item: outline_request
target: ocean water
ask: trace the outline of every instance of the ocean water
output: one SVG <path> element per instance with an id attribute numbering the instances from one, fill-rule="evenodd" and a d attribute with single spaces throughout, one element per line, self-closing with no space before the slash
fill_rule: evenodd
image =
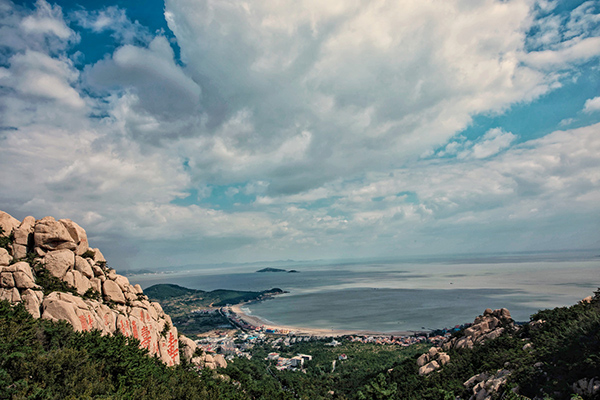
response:
<path id="1" fill-rule="evenodd" d="M 146 287 L 158 283 L 172 283 L 200 290 L 229 289 L 258 291 L 277 287 L 289 292 L 266 301 L 245 306 L 245 311 L 275 324 L 290 325 L 310 328 L 345 329 L 390 332 L 442 328 L 470 322 L 486 308 L 508 308 L 516 321 L 528 321 L 531 314 L 541 309 L 571 305 L 594 292 L 600 285 L 600 257 L 587 254 L 551 255 L 528 255 L 479 258 L 454 258 L 430 260 L 392 260 L 366 262 L 283 264 L 280 268 L 295 269 L 300 273 L 256 272 L 264 266 L 254 264 L 220 267 L 188 268 L 170 273 L 130 276 L 130 281 Z"/>

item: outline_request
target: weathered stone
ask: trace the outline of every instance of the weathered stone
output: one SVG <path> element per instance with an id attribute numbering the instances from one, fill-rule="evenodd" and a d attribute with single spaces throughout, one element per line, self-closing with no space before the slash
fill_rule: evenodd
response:
<path id="1" fill-rule="evenodd" d="M 138 284 L 136 284 L 132 287 L 134 288 L 134 292 L 137 294 L 143 294 L 143 291 L 140 285 Z"/>
<path id="2" fill-rule="evenodd" d="M 91 286 L 96 292 L 101 293 L 102 293 L 102 281 L 98 278 L 93 278 L 90 280 L 90 284 Z"/>
<path id="3" fill-rule="evenodd" d="M 54 276 L 62 279 L 68 271 L 74 267 L 75 257 L 73 252 L 69 250 L 54 250 L 56 251 L 51 251 L 46 254 L 43 259 L 42 262 L 47 270 Z"/>
<path id="4" fill-rule="evenodd" d="M 179 336 L 180 348 L 182 350 L 183 356 L 186 361 L 191 361 L 197 347 L 196 343 L 192 340 L 183 335 Z"/>
<path id="5" fill-rule="evenodd" d="M 15 287 L 15 283 L 12 272 L 7 272 L 3 271 L 0 275 L 0 287 L 8 288 L 12 288 Z"/>
<path id="6" fill-rule="evenodd" d="M 8 237 L 13 230 L 17 228 L 20 224 L 20 221 L 13 217 L 7 213 L 2 211 L 0 211 L 0 226 L 4 232 L 0 235 Z"/>
<path id="7" fill-rule="evenodd" d="M 85 276 L 90 279 L 94 277 L 94 272 L 91 266 L 86 259 L 83 258 L 77 255 L 76 254 L 75 259 L 74 269 L 80 272 Z"/>
<path id="8" fill-rule="evenodd" d="M 450 360 L 450 356 L 445 353 L 440 353 L 438 354 L 438 358 L 437 360 L 440 365 L 444 365 L 448 363 Z"/>
<path id="9" fill-rule="evenodd" d="M 465 382 L 462 384 L 467 388 L 468 388 L 474 385 L 479 382 L 487 380 L 490 376 L 486 373 L 484 372 L 477 375 L 475 375 Z"/>
<path id="10" fill-rule="evenodd" d="M 74 287 L 75 285 L 73 271 L 69 271 L 63 276 L 62 280 L 68 284 L 70 286 Z"/>
<path id="11" fill-rule="evenodd" d="M 114 281 L 110 280 L 106 280 L 102 286 L 105 299 L 109 301 L 113 301 L 121 304 L 125 304 L 125 298 L 119 286 Z"/>
<path id="12" fill-rule="evenodd" d="M 94 320 L 91 316 L 87 307 L 80 298 L 64 293 L 54 292 L 47 295 L 42 304 L 42 318 L 53 320 L 65 320 L 71 324 L 76 331 L 85 331 L 93 329 Z M 81 305 L 77 299 L 79 299 L 83 305 Z"/>
<path id="13" fill-rule="evenodd" d="M 12 260 L 12 258 L 7 250 L 3 248 L 0 248 L 0 266 L 8 266 Z"/>
<path id="14" fill-rule="evenodd" d="M 93 258 L 95 263 L 106 263 L 106 260 L 103 255 L 98 248 L 93 248 L 95 249 L 91 249 L 94 253 L 94 258 Z"/>
<path id="15" fill-rule="evenodd" d="M 12 246 L 14 259 L 22 259 L 26 258 L 27 254 L 27 246 L 18 244 L 13 244 Z"/>
<path id="16" fill-rule="evenodd" d="M 35 223 L 35 218 L 31 216 L 27 216 L 15 230 L 14 233 L 14 237 L 15 239 L 13 247 L 14 251 L 14 257 L 17 259 L 22 259 L 27 256 L 27 252 L 32 250 L 34 244 L 33 235 Z"/>
<path id="17" fill-rule="evenodd" d="M 39 286 L 35 284 L 35 282 L 31 276 L 31 275 L 26 273 L 26 272 L 21 271 L 17 271 L 13 273 L 13 275 L 15 282 L 15 286 L 20 289 L 25 289 L 40 288 Z"/>
<path id="18" fill-rule="evenodd" d="M 42 302 L 43 296 L 43 292 L 39 291 L 34 291 L 30 289 L 26 289 L 21 295 L 22 300 L 28 312 L 35 318 L 40 318 L 41 316 L 40 307 Z"/>
<path id="19" fill-rule="evenodd" d="M 21 298 L 18 289 L 13 287 L 14 288 L 0 288 L 0 300 L 6 300 L 13 303 L 20 302 Z"/>
<path id="20" fill-rule="evenodd" d="M 89 288 L 90 290 L 91 286 L 90 281 L 80 272 L 76 270 L 73 270 L 72 272 L 74 279 L 74 286 L 79 294 L 82 295 L 86 293 Z"/>
<path id="21" fill-rule="evenodd" d="M 115 272 L 116 277 L 113 280 L 118 284 L 122 291 L 127 291 L 127 290 L 130 285 L 128 278 L 124 277 L 126 276 L 118 275 Z M 111 278 L 110 277 L 110 273 L 109 276 L 110 280 Z"/>
<path id="22" fill-rule="evenodd" d="M 159 352 L 161 360 L 167 365 L 172 366 L 180 363 L 179 356 L 178 337 L 177 333 L 177 329 L 171 325 L 171 329 L 167 332 L 166 336 L 159 339 Z"/>
<path id="23" fill-rule="evenodd" d="M 115 270 L 110 269 L 106 275 L 108 279 L 115 281 L 117 279 L 118 275 L 117 275 Z"/>
<path id="24" fill-rule="evenodd" d="M 132 292 L 128 291 L 125 291 L 124 294 L 125 298 L 130 302 L 137 300 L 137 295 Z"/>
<path id="25" fill-rule="evenodd" d="M 101 267 L 100 267 L 96 265 L 92 265 L 92 269 L 94 274 L 94 276 L 99 277 L 104 277 L 105 275 Z"/>
<path id="26" fill-rule="evenodd" d="M 440 368 L 440 366 L 436 361 L 432 361 L 427 364 L 419 368 L 419 372 L 418 370 L 419 375 L 426 375 Z"/>
<path id="27" fill-rule="evenodd" d="M 85 302 L 89 309 L 94 311 L 98 317 L 98 319 L 100 322 L 100 329 L 103 334 L 113 334 L 116 330 L 116 313 L 111 310 L 108 306 L 97 301 L 90 300 L 86 300 Z"/>
<path id="28" fill-rule="evenodd" d="M 34 235 L 34 245 L 44 250 L 61 250 L 63 249 L 74 250 L 78 247 L 63 224 L 57 221 L 52 217 L 46 217 L 35 224 Z"/>
<path id="29" fill-rule="evenodd" d="M 417 359 L 417 365 L 420 367 L 428 363 L 429 361 L 429 357 L 427 353 L 423 354 Z"/>
<path id="30" fill-rule="evenodd" d="M 155 309 L 159 317 L 163 317 L 165 315 L 163 310 L 160 304 L 156 302 L 152 302 L 151 304 Z"/>
<path id="31" fill-rule="evenodd" d="M 432 358 L 436 356 L 438 352 L 438 349 L 435 347 L 431 347 L 428 352 L 429 357 Z"/>
<path id="32" fill-rule="evenodd" d="M 32 235 L 34 231 L 35 222 L 35 218 L 31 216 L 27 216 L 15 230 L 14 233 L 15 243 L 26 246 L 32 245 Z"/>
<path id="33" fill-rule="evenodd" d="M 76 243 L 76 247 L 75 252 L 79 256 L 85 253 L 89 248 L 88 242 L 87 235 L 84 229 L 70 219 L 62 219 L 58 221 L 66 228 L 72 239 Z"/>
<path id="34" fill-rule="evenodd" d="M 214 356 L 214 360 L 217 367 L 222 368 L 226 368 L 227 366 L 227 364 L 222 354 L 217 354 Z"/>

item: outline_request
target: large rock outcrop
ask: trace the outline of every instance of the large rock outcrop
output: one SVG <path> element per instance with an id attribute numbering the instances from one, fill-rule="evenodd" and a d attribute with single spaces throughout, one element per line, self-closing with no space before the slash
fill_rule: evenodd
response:
<path id="1" fill-rule="evenodd" d="M 505 308 L 494 310 L 487 308 L 484 313 L 476 318 L 471 326 L 464 330 L 463 335 L 452 339 L 443 344 L 443 349 L 448 350 L 452 348 L 472 348 L 475 344 L 482 343 L 488 340 L 497 338 L 507 329 L 515 329 L 514 321 L 511 317 L 509 310 Z"/>
<path id="2" fill-rule="evenodd" d="M 444 352 L 452 349 L 473 348 L 473 346 L 498 337 L 507 329 L 515 329 L 515 324 L 508 309 L 503 308 L 495 310 L 486 309 L 483 314 L 477 317 L 472 325 L 464 330 L 462 335 L 448 340 L 440 347 L 433 347 L 426 353 L 420 356 L 417 360 L 420 375 L 426 375 L 437 370 L 450 361 L 450 356 Z"/>
<path id="3" fill-rule="evenodd" d="M 140 345 L 169 365 L 179 364 L 179 343 L 177 330 L 173 325 L 170 317 L 164 313 L 160 304 L 148 300 L 139 285 L 131 285 L 127 278 L 106 267 L 106 261 L 99 249 L 90 249 L 86 232 L 72 220 L 62 219 L 58 221 L 49 216 L 37 221 L 32 217 L 27 217 L 21 222 L 6 213 L 0 211 L 0 224 L 4 231 L 3 236 L 15 238 L 7 249 L 0 248 L 0 300 L 23 303 L 28 311 L 36 318 L 67 321 L 78 331 L 98 330 L 105 334 L 113 334 L 118 331 L 127 336 L 132 336 L 140 341 Z M 61 280 L 67 284 L 68 291 L 49 291 L 47 285 L 48 279 Z M 31 253 L 37 256 L 32 262 Z"/>

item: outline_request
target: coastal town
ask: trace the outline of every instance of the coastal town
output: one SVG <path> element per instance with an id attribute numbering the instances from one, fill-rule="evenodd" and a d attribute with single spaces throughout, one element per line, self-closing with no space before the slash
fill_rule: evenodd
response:
<path id="1" fill-rule="evenodd" d="M 466 325 L 456 326 L 452 328 L 434 331 L 421 331 L 398 335 L 378 333 L 372 333 L 345 335 L 341 336 L 337 333 L 327 334 L 310 334 L 285 328 L 279 328 L 271 326 L 255 325 L 246 318 L 232 310 L 232 307 L 224 307 L 217 309 L 195 311 L 199 313 L 212 312 L 222 314 L 237 330 L 216 330 L 195 341 L 198 346 L 205 354 L 221 354 L 228 362 L 240 357 L 252 359 L 252 349 L 258 346 L 274 350 L 267 355 L 266 360 L 274 361 L 276 369 L 281 370 L 301 371 L 306 364 L 312 360 L 312 356 L 308 354 L 298 354 L 292 357 L 285 357 L 279 354 L 295 344 L 306 342 L 317 342 L 325 346 L 335 348 L 341 345 L 342 341 L 388 346 L 406 347 L 420 343 L 426 343 L 438 346 L 450 337 L 453 332 L 466 327 Z M 347 356 L 342 352 L 338 356 L 339 361 L 347 360 Z"/>

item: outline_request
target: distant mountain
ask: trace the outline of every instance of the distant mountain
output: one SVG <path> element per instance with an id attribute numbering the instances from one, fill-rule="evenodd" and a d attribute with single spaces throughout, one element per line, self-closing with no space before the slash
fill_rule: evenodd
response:
<path id="1" fill-rule="evenodd" d="M 173 297 L 177 297 L 199 293 L 204 293 L 204 291 L 186 288 L 175 284 L 157 284 L 147 288 L 144 292 L 147 296 L 153 299 L 160 300 L 168 299 Z"/>

